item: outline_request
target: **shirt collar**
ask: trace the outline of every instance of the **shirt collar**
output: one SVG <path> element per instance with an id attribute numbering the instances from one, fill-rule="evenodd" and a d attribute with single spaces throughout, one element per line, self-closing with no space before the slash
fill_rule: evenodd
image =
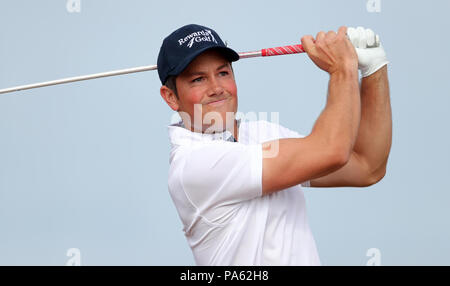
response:
<path id="1" fill-rule="evenodd" d="M 211 133 L 205 133 L 193 132 L 187 129 L 184 125 L 182 119 L 178 122 L 168 126 L 169 137 L 172 144 L 177 145 L 182 145 L 194 141 L 201 141 L 205 142 L 212 141 L 220 141 L 237 142 L 233 135 L 230 131 L 226 130 L 222 132 L 218 132 L 210 134 Z M 237 125 L 239 130 L 241 119 L 237 119 Z"/>

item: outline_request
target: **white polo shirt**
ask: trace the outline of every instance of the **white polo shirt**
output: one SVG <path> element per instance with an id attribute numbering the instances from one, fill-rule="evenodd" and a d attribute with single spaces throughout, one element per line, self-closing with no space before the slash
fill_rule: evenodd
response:
<path id="1" fill-rule="evenodd" d="M 168 129 L 171 144 L 168 188 L 183 225 L 183 230 L 198 265 L 321 265 L 313 236 L 308 224 L 302 186 L 309 186 L 309 181 L 262 197 L 262 142 L 284 138 L 301 138 L 305 136 L 277 124 L 266 121 L 251 121 L 247 122 L 239 120 L 239 142 L 233 142 L 234 138 L 230 132 L 211 134 L 196 133 L 184 128 L 182 122 L 170 125 Z"/>

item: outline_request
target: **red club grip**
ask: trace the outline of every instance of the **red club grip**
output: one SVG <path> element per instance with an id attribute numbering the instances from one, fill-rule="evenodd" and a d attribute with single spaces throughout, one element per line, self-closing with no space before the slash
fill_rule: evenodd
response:
<path id="1" fill-rule="evenodd" d="M 301 53 L 305 52 L 302 45 L 298 44 L 299 45 L 291 45 L 279 47 L 264 49 L 261 50 L 263 58 L 265 56 L 285 55 L 288 54 L 292 54 Z"/>

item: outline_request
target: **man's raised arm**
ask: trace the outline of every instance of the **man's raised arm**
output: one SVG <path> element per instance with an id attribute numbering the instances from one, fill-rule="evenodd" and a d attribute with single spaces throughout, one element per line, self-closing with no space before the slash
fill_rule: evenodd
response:
<path id="1" fill-rule="evenodd" d="M 313 36 L 306 36 L 302 38 L 302 44 L 312 61 L 320 68 L 330 74 L 328 95 L 326 106 L 316 122 L 310 135 L 304 138 L 298 138 L 280 139 L 276 141 L 264 142 L 263 147 L 263 176 L 262 181 L 263 195 L 269 194 L 333 172 L 346 164 L 354 146 L 360 121 L 361 107 L 358 77 L 358 60 L 356 52 L 346 35 L 347 27 L 341 27 L 337 34 L 331 31 L 327 33 L 319 32 L 314 42 Z M 274 144 L 278 144 L 278 152 L 272 157 L 271 150 Z"/>

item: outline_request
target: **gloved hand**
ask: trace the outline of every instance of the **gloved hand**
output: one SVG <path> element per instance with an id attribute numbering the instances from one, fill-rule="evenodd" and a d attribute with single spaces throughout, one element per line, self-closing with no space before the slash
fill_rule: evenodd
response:
<path id="1" fill-rule="evenodd" d="M 355 28 L 349 27 L 347 30 L 347 35 L 350 40 L 354 46 L 356 50 L 358 57 L 358 67 L 361 72 L 362 77 L 366 77 L 374 73 L 378 70 L 385 65 L 389 63 L 387 59 L 386 54 L 379 40 L 379 36 L 374 33 L 371 29 L 364 29 L 363 27 L 359 27 Z"/>

